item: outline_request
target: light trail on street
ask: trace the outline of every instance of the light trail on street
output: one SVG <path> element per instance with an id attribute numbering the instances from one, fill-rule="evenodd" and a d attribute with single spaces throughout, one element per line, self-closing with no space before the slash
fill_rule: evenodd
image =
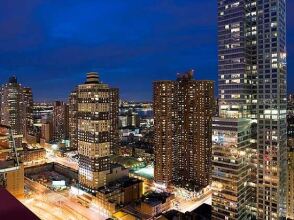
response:
<path id="1" fill-rule="evenodd" d="M 78 203 L 76 199 L 70 197 L 68 193 L 65 192 L 59 193 L 52 191 L 44 186 L 25 177 L 25 184 L 27 188 L 31 190 L 32 193 L 30 198 L 21 200 L 22 203 L 36 214 L 40 218 L 43 220 L 104 220 L 110 217 L 101 212 L 101 208 L 91 205 L 90 209 Z"/>

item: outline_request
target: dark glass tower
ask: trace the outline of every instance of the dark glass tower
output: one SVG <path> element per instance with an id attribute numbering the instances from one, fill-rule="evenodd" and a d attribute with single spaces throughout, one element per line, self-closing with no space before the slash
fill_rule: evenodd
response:
<path id="1" fill-rule="evenodd" d="M 258 48 L 257 52 L 258 64 L 257 96 L 258 102 L 257 108 L 258 116 L 257 144 L 258 160 L 258 170 L 257 197 L 258 219 L 276 219 L 280 217 L 285 217 L 286 213 L 287 181 L 287 135 L 286 120 L 287 102 L 286 75 L 287 71 L 286 62 L 286 0 L 281 0 L 261 1 L 257 1 L 258 23 L 257 21 Z"/>
<path id="2" fill-rule="evenodd" d="M 285 0 L 218 0 L 218 24 L 219 94 L 220 118 L 216 118 L 214 123 L 213 168 L 213 218 L 218 219 L 247 219 L 254 214 L 259 219 L 277 219 L 285 216 L 286 204 L 287 159 L 286 114 L 286 51 Z"/>

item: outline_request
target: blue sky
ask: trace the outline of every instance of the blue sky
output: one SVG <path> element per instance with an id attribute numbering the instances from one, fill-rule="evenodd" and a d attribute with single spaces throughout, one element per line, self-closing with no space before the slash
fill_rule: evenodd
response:
<path id="1" fill-rule="evenodd" d="M 103 81 L 115 87 L 120 87 L 122 98 L 133 100 L 152 100 L 152 84 L 153 80 L 174 79 L 177 72 L 182 72 L 192 68 L 196 70 L 196 78 L 216 80 L 217 72 L 216 27 L 216 0 L 111 0 L 107 1 L 95 0 L 28 0 L 0 0 L 0 83 L 5 82 L 10 75 L 15 74 L 23 85 L 32 87 L 36 100 L 49 100 L 66 99 L 70 91 L 78 84 L 84 81 L 86 72 L 93 71 L 99 72 Z M 294 80 L 294 13 L 288 13 L 288 50 L 289 82 Z M 288 10 L 294 7 L 294 2 L 288 0 Z M 294 93 L 294 85 L 289 83 L 289 91 Z"/>

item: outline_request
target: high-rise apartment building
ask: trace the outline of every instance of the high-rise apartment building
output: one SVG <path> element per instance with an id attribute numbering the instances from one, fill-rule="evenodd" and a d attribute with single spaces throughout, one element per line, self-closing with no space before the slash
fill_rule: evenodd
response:
<path id="1" fill-rule="evenodd" d="M 110 88 L 109 92 L 110 110 L 110 124 L 111 122 L 110 130 L 110 137 L 111 151 L 113 154 L 114 149 L 118 147 L 119 145 L 119 103 L 120 98 L 119 95 L 119 89 L 117 88 Z"/>
<path id="2" fill-rule="evenodd" d="M 175 128 L 174 118 L 174 114 L 173 116 L 175 99 L 174 97 L 175 85 L 174 81 L 163 81 L 161 82 L 155 82 L 153 86 L 153 97 L 154 119 L 154 142 L 155 164 L 154 177 L 156 182 L 168 185 L 173 182 L 173 169 L 174 165 L 173 161 L 174 157 L 173 153 L 174 151 L 174 142 L 173 140 Z"/>
<path id="3" fill-rule="evenodd" d="M 193 183 L 198 186 L 204 187 L 210 184 L 211 176 L 211 124 L 214 111 L 214 86 L 212 81 L 193 80 L 193 71 L 187 73 L 178 75 L 177 80 L 173 81 L 156 81 L 153 86 L 154 92 L 154 108 L 155 130 L 155 181 L 164 184 L 174 184 L 178 185 L 182 184 Z"/>
<path id="4" fill-rule="evenodd" d="M 118 119 L 119 111 L 119 89 L 115 88 L 109 88 L 109 96 L 110 108 L 109 115 L 111 123 L 110 130 L 111 128 L 110 135 L 110 139 L 111 151 L 113 151 L 119 144 L 119 132 L 118 128 L 119 124 L 119 117 Z M 77 88 L 70 94 L 69 99 L 69 136 L 70 144 L 71 148 L 76 149 L 78 149 L 78 105 L 77 92 Z"/>
<path id="5" fill-rule="evenodd" d="M 70 147 L 73 149 L 78 149 L 78 119 L 77 114 L 78 110 L 77 93 L 77 89 L 76 89 L 72 92 L 71 92 L 68 100 L 69 106 L 69 135 Z"/>
<path id="6" fill-rule="evenodd" d="M 24 88 L 17 82 L 17 78 L 13 76 L 9 78 L 8 83 L 1 86 L 0 91 L 0 100 L 1 98 L 0 107 L 0 124 L 6 125 L 11 127 L 14 135 L 24 135 L 26 130 L 27 120 L 27 102 L 26 97 L 27 99 L 26 93 L 24 93 Z M 16 138 L 16 143 L 17 147 L 21 147 L 22 138 Z"/>
<path id="7" fill-rule="evenodd" d="M 61 101 L 55 101 L 53 107 L 53 116 L 52 120 L 53 128 L 53 139 L 54 141 L 58 141 L 68 139 L 69 133 L 69 106 L 65 103 Z"/>
<path id="8" fill-rule="evenodd" d="M 34 136 L 36 135 L 36 131 L 34 130 L 33 111 L 34 104 L 33 100 L 33 96 L 32 89 L 28 87 L 24 87 L 23 89 L 24 107 L 25 120 L 23 126 L 24 124 L 24 136 L 27 140 L 27 137 L 31 135 Z"/>
<path id="9" fill-rule="evenodd" d="M 254 214 L 259 219 L 278 219 L 286 215 L 287 150 L 286 123 L 286 29 L 285 22 L 286 0 L 218 0 L 218 47 L 219 71 L 218 75 L 219 85 L 219 118 L 214 119 L 213 140 L 213 170 L 212 174 L 213 184 L 213 219 L 247 219 Z"/>
<path id="10" fill-rule="evenodd" d="M 110 172 L 110 161 L 109 157 L 111 154 L 111 146 L 113 146 L 111 138 L 114 130 L 112 127 L 112 120 L 116 113 L 112 112 L 116 107 L 112 106 L 112 103 L 119 103 L 110 96 L 117 97 L 117 95 L 113 96 L 113 90 L 108 85 L 101 83 L 101 82 L 97 73 L 88 73 L 86 82 L 78 86 L 76 91 L 77 105 L 77 112 L 76 114 L 78 122 L 77 133 L 77 141 L 79 156 L 79 183 L 82 189 L 94 194 L 97 192 L 98 188 L 107 185 L 107 176 Z"/>

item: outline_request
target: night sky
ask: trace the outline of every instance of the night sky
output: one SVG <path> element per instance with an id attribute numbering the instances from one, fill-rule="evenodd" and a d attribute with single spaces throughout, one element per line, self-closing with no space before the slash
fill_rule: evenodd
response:
<path id="1" fill-rule="evenodd" d="M 62 0 L 0 0 L 0 83 L 4 83 L 10 75 L 15 74 L 23 85 L 33 88 L 34 97 L 36 101 L 66 99 L 73 87 L 85 81 L 85 72 L 95 71 L 99 72 L 103 81 L 114 87 L 120 87 L 122 98 L 132 100 L 151 100 L 152 94 L 152 81 L 164 79 L 175 79 L 176 73 L 185 71 L 191 68 L 196 69 L 196 79 L 209 79 L 216 80 L 217 73 L 216 26 L 216 0 Z M 294 0 L 288 0 L 288 75 L 289 92 L 294 92 L 294 13 L 289 11 L 294 8 Z"/>

